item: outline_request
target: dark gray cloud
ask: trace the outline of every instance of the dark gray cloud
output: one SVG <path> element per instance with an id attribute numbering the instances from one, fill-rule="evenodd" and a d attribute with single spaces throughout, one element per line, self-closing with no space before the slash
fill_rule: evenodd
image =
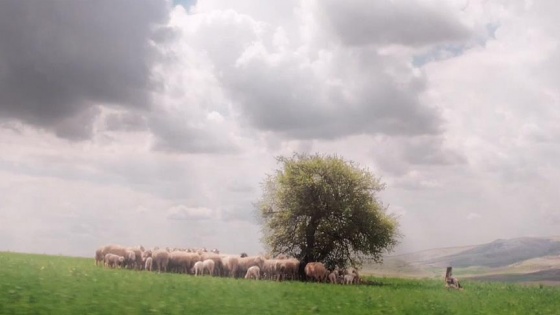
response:
<path id="1" fill-rule="evenodd" d="M 157 31 L 157 26 L 165 23 L 168 17 L 168 3 L 163 0 L 134 1 L 130 0 L 70 1 L 34 0 L 26 1 L 9 0 L 0 2 L 0 77 L 0 117 L 19 120 L 29 124 L 55 131 L 58 136 L 73 139 L 89 137 L 92 119 L 96 116 L 92 103 L 117 104 L 122 106 L 147 108 L 150 103 L 149 92 L 153 85 L 150 78 L 150 67 L 157 57 L 156 51 L 150 43 Z M 68 122 L 77 118 L 77 122 Z"/>
<path id="2" fill-rule="evenodd" d="M 420 96 L 425 90 L 426 78 L 412 69 L 409 59 L 391 54 L 381 54 L 376 48 L 364 46 L 338 45 L 336 36 L 319 34 L 312 35 L 327 43 L 301 47 L 302 52 L 294 53 L 286 51 L 293 48 L 289 43 L 298 41 L 299 33 L 286 33 L 259 23 L 247 17 L 229 12 L 215 12 L 201 17 L 194 34 L 184 40 L 196 50 L 203 52 L 212 64 L 215 76 L 220 82 L 226 96 L 232 100 L 236 111 L 241 112 L 242 125 L 275 133 L 285 138 L 296 139 L 331 139 L 360 134 L 414 135 L 439 134 L 442 120 L 439 113 L 432 107 L 421 102 Z M 278 34 L 283 34 L 284 40 L 277 40 Z M 388 34 L 392 38 L 399 34 Z"/>
<path id="3" fill-rule="evenodd" d="M 373 44 L 399 44 L 409 46 L 422 46 L 468 39 L 470 35 L 469 29 L 459 21 L 457 16 L 452 14 L 442 3 L 434 2 L 433 4 L 417 1 L 374 1 L 362 0 L 342 1 L 328 0 L 319 2 L 324 22 L 344 44 L 357 46 Z"/>
<path id="4" fill-rule="evenodd" d="M 424 77 L 415 77 L 405 72 L 399 82 L 387 72 L 391 71 L 385 64 L 394 65 L 399 63 L 368 50 L 342 50 L 334 53 L 326 70 L 332 78 L 313 75 L 312 69 L 303 69 L 295 60 L 278 65 L 271 65 L 260 59 L 251 60 L 231 73 L 231 77 L 226 77 L 232 96 L 240 106 L 250 123 L 260 129 L 279 133 L 293 138 L 304 139 L 322 138 L 329 139 L 358 134 L 377 134 L 402 135 L 435 134 L 440 132 L 441 119 L 438 112 L 419 101 L 419 94 L 424 89 L 425 81 Z M 331 84 L 327 83 L 335 77 L 337 82 Z"/>

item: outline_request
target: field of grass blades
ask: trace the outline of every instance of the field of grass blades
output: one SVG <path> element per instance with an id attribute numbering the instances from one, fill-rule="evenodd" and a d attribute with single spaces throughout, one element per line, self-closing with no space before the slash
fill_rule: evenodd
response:
<path id="1" fill-rule="evenodd" d="M 536 286 L 532 287 L 495 283 L 465 282 L 463 291 L 448 290 L 443 287 L 443 281 L 377 278 L 368 280 L 369 285 L 351 286 L 294 282 L 280 282 L 204 277 L 174 274 L 163 274 L 126 270 L 115 270 L 96 267 L 93 259 L 12 253 L 0 253 L 0 314 L 283 314 L 483 314 L 560 314 L 560 288 Z"/>

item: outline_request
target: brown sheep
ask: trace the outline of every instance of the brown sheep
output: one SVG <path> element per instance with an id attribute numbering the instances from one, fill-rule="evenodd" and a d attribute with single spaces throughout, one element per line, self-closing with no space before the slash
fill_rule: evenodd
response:
<path id="1" fill-rule="evenodd" d="M 304 271 L 308 279 L 312 279 L 318 282 L 324 282 L 326 279 L 328 275 L 328 271 L 322 263 L 318 262 L 309 262 L 305 267 Z"/>

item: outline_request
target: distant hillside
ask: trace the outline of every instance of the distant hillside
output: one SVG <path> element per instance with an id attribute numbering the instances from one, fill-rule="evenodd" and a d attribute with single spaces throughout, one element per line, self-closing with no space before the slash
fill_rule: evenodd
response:
<path id="1" fill-rule="evenodd" d="M 477 246 L 469 250 L 464 251 L 454 255 L 448 256 L 450 266 L 459 267 L 480 266 L 493 268 L 506 266 L 526 260 L 543 256 L 560 255 L 560 242 L 549 239 L 539 238 L 518 238 L 507 240 L 497 240 L 488 244 Z"/>
<path id="2" fill-rule="evenodd" d="M 495 281 L 504 282 L 520 283 L 523 282 L 542 282 L 550 284 L 556 284 L 556 285 L 560 283 L 560 269 L 553 269 L 549 270 L 544 270 L 535 272 L 520 274 L 515 273 L 509 274 L 496 274 L 470 277 L 467 279 L 474 280 L 486 281 L 497 282 Z"/>
<path id="3" fill-rule="evenodd" d="M 488 280 L 511 278 L 518 280 L 528 279 L 541 280 L 548 277 L 552 280 L 557 280 L 556 273 L 550 270 L 560 270 L 560 238 L 556 237 L 546 238 L 535 238 L 526 237 L 505 240 L 500 239 L 487 244 L 459 247 L 433 249 L 412 253 L 385 257 L 382 265 L 372 264 L 364 266 L 367 272 L 376 275 L 384 276 L 389 275 L 399 275 L 413 277 L 440 277 L 445 267 L 450 266 L 454 267 L 454 274 L 465 276 L 483 276 Z"/>

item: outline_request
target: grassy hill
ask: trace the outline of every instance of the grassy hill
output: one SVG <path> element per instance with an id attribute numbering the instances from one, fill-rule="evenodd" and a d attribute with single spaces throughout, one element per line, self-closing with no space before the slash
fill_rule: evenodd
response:
<path id="1" fill-rule="evenodd" d="M 373 274 L 380 275 L 401 275 L 411 277 L 428 277 L 441 278 L 446 266 L 453 266 L 455 275 L 475 277 L 480 280 L 482 276 L 490 276 L 483 279 L 491 281 L 495 279 L 502 279 L 496 275 L 512 274 L 518 276 L 507 278 L 526 279 L 545 279 L 547 275 L 553 275 L 549 272 L 537 273 L 548 270 L 560 269 L 560 238 L 517 238 L 506 240 L 497 240 L 487 244 L 461 247 L 434 249 L 413 253 L 386 257 L 383 265 L 369 265 L 367 270 Z M 535 273 L 535 276 L 522 277 L 521 274 Z"/>
<path id="2" fill-rule="evenodd" d="M 258 281 L 218 278 L 109 269 L 94 266 L 93 259 L 7 253 L 0 253 L 0 314 L 238 314 L 411 314 L 557 314 L 557 302 L 560 298 L 560 289 L 552 287 L 527 287 L 512 285 L 465 282 L 463 291 L 445 289 L 441 280 L 414 280 L 379 278 L 369 279 L 368 285 L 339 285 L 293 282 Z"/>

